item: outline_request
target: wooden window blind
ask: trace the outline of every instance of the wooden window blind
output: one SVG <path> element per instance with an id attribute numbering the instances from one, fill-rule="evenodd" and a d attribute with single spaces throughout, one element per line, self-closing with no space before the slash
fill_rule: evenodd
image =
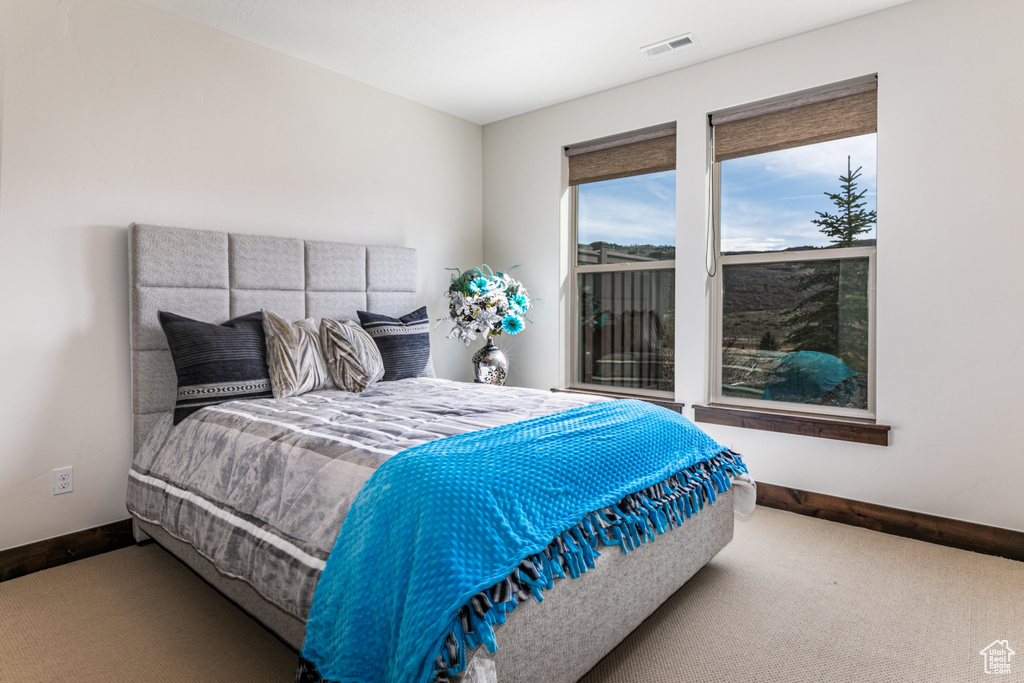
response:
<path id="1" fill-rule="evenodd" d="M 877 126 L 877 88 L 875 79 L 854 85 L 725 114 L 714 114 L 710 118 L 714 131 L 714 158 L 716 162 L 746 156 L 876 132 Z"/>
<path id="2" fill-rule="evenodd" d="M 674 124 L 669 127 L 665 127 L 611 139 L 567 147 L 565 151 L 568 158 L 570 186 L 643 174 L 673 170 L 676 166 L 676 129 Z"/>

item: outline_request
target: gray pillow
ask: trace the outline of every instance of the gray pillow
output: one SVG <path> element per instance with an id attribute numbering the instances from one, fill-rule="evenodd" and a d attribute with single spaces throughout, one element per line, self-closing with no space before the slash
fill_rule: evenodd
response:
<path id="1" fill-rule="evenodd" d="M 415 377 L 435 377 L 431 358 L 429 338 L 429 323 L 426 307 L 421 307 L 415 311 L 399 318 L 361 311 L 357 311 L 362 327 L 375 341 L 382 357 L 385 370 L 383 381 L 390 381 Z"/>
<path id="2" fill-rule="evenodd" d="M 177 394 L 173 419 L 175 426 L 189 415 L 206 406 L 236 400 L 273 397 L 267 366 L 262 317 L 259 312 L 250 313 L 219 325 L 195 320 L 159 310 L 158 318 L 167 338 L 177 376 Z"/>
<path id="3" fill-rule="evenodd" d="M 263 309 L 263 327 L 266 338 L 266 355 L 274 398 L 284 398 L 322 389 L 330 389 L 334 386 L 324 360 L 319 339 L 319 330 L 313 319 L 309 318 L 293 323 L 267 310 Z"/>
<path id="4" fill-rule="evenodd" d="M 359 393 L 374 383 L 381 380 L 385 373 L 382 357 L 375 342 L 357 322 L 346 320 L 337 321 L 325 318 L 320 322 L 320 340 L 325 362 L 334 384 L 341 390 Z"/>

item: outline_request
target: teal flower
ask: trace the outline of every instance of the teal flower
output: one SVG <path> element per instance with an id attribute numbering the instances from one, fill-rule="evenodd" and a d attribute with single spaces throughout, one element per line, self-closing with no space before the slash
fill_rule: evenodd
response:
<path id="1" fill-rule="evenodd" d="M 486 264 L 463 271 L 456 268 L 452 269 L 451 283 L 446 294 L 449 300 L 449 318 L 454 325 L 449 336 L 458 338 L 468 344 L 478 334 L 500 335 L 504 332 L 517 334 L 525 328 L 525 314 L 533 304 L 522 284 L 504 272 L 494 272 Z"/>
<path id="2" fill-rule="evenodd" d="M 524 295 L 517 294 L 509 297 L 509 307 L 512 312 L 518 314 L 525 313 L 529 306 L 529 301 Z"/>
<path id="3" fill-rule="evenodd" d="M 523 320 L 518 315 L 505 315 L 501 322 L 501 327 L 503 331 L 513 335 L 518 333 L 523 330 L 524 326 Z"/>

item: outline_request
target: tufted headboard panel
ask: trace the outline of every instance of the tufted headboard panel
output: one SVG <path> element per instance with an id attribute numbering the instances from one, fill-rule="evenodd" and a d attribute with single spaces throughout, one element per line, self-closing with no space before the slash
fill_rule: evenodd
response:
<path id="1" fill-rule="evenodd" d="M 405 315 L 416 307 L 416 251 L 408 248 L 360 245 L 133 224 L 129 230 L 132 381 L 133 449 L 135 453 L 156 421 L 174 408 L 177 380 L 166 339 L 158 321 L 157 311 L 165 310 L 199 320 L 220 323 L 237 316 L 265 308 L 291 320 L 307 318 L 357 319 L 357 309 L 395 316 Z"/>

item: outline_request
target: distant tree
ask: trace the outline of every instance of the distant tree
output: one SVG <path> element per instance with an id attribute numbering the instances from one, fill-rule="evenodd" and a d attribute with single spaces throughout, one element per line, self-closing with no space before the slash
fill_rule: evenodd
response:
<path id="1" fill-rule="evenodd" d="M 833 202 L 838 210 L 836 214 L 816 212 L 819 217 L 811 221 L 820 227 L 820 232 L 831 238 L 832 247 L 850 247 L 856 245 L 857 236 L 869 231 L 871 227 L 876 221 L 876 211 L 864 211 L 865 203 L 862 198 L 867 194 L 867 189 L 857 192 L 856 180 L 860 177 L 862 166 L 855 171 L 851 171 L 851 159 L 848 155 L 848 174 L 840 177 L 841 189 L 839 193 L 825 193 Z"/>
<path id="2" fill-rule="evenodd" d="M 759 341 L 758 349 L 764 351 L 779 351 L 780 346 L 778 341 L 771 330 L 766 330 Z"/>
<path id="3" fill-rule="evenodd" d="M 787 313 L 786 325 L 792 328 L 785 341 L 796 350 L 819 351 L 841 357 L 854 371 L 865 372 L 867 368 L 867 306 L 866 289 L 867 265 L 859 259 L 845 262 L 838 260 L 810 262 L 804 272 L 793 277 L 793 288 L 806 294 Z M 858 191 L 856 181 L 860 177 L 862 166 L 854 170 L 848 156 L 848 172 L 840 177 L 840 191 L 836 193 L 824 192 L 836 205 L 836 213 L 817 212 L 818 218 L 812 220 L 830 240 L 830 249 L 857 246 L 858 236 L 869 231 L 876 220 L 876 211 L 866 211 L 863 199 L 867 190 Z"/>

